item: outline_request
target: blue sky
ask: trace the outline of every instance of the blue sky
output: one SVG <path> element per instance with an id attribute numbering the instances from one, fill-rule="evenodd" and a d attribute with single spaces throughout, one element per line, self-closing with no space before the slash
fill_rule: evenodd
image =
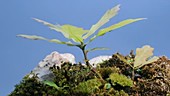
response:
<path id="1" fill-rule="evenodd" d="M 116 52 L 119 52 L 125 55 L 129 53 L 132 49 L 134 50 L 138 47 L 148 44 L 155 48 L 154 55 L 160 56 L 165 55 L 170 58 L 169 50 L 170 48 L 169 42 L 170 30 L 170 5 L 169 0 L 1 0 L 0 3 L 0 27 L 0 33 L 1 31 L 0 40 L 1 47 L 0 54 L 1 64 L 0 71 L 1 75 L 0 84 L 0 96 L 4 96 L 10 93 L 14 89 L 14 85 L 20 82 L 24 76 L 32 70 L 38 63 L 42 59 L 53 51 L 57 51 L 61 53 L 69 52 L 75 55 L 77 61 L 83 61 L 83 56 L 81 52 L 78 48 L 65 46 L 66 45 L 58 45 L 44 41 L 33 41 L 21 38 L 16 37 L 17 34 L 21 34 L 40 35 L 49 38 L 57 38 L 64 41 L 66 39 L 60 34 L 51 30 L 45 26 L 31 19 L 32 18 L 37 18 L 53 23 L 66 24 L 70 24 L 88 29 L 89 29 L 91 25 L 95 24 L 106 11 L 116 5 L 121 3 L 121 9 L 119 14 L 103 27 L 106 27 L 113 24 L 125 19 L 132 18 L 141 18 L 139 17 L 149 18 L 146 20 L 140 21 L 116 30 L 101 37 L 100 37 L 90 44 L 89 44 L 88 48 L 96 46 L 101 47 L 107 47 L 111 50 L 103 51 L 96 51 L 89 54 L 89 59 L 99 55 L 111 55 Z"/>

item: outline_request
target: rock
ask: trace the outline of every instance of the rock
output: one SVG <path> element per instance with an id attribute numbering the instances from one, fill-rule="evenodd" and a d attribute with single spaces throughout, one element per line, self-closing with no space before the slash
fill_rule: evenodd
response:
<path id="1" fill-rule="evenodd" d="M 41 61 L 38 65 L 38 67 L 49 67 L 56 66 L 61 67 L 61 64 L 63 64 L 63 62 L 69 62 L 73 64 L 75 63 L 75 59 L 74 55 L 73 55 L 69 53 L 67 53 L 61 54 L 56 51 L 52 52 L 51 54 L 46 56 L 46 58 Z"/>
<path id="2" fill-rule="evenodd" d="M 39 81 L 48 80 L 52 80 L 54 78 L 54 74 L 49 70 L 49 68 L 55 66 L 56 68 L 58 68 L 56 67 L 61 68 L 61 65 L 65 62 L 69 62 L 73 64 L 77 63 L 75 62 L 75 58 L 74 55 L 73 55 L 69 53 L 60 54 L 59 52 L 55 51 L 53 52 L 49 55 L 46 56 L 43 60 L 39 62 L 38 66 L 33 69 L 29 76 L 30 78 L 34 76 L 32 75 L 37 75 L 39 79 Z M 91 67 L 97 67 L 97 64 L 101 63 L 106 60 L 108 60 L 113 56 L 99 56 L 94 58 L 90 60 L 89 59 L 89 63 L 93 66 Z"/>
<path id="3" fill-rule="evenodd" d="M 106 60 L 108 60 L 113 57 L 111 56 L 103 55 L 105 56 L 100 56 L 93 58 L 90 60 L 89 59 L 89 63 L 93 66 L 91 67 L 97 67 L 97 64 L 99 64 Z"/>
<path id="4" fill-rule="evenodd" d="M 60 69 L 61 67 L 61 65 L 65 62 L 69 62 L 73 64 L 75 63 L 75 59 L 74 55 L 73 55 L 69 53 L 67 53 L 61 54 L 56 51 L 52 52 L 49 56 L 48 54 L 43 60 L 39 62 L 38 66 L 34 68 L 29 76 L 30 78 L 35 74 L 38 76 L 40 81 L 45 80 L 51 80 L 53 76 L 52 72 L 49 70 L 49 68 L 55 66 L 57 69 L 57 65 Z"/>

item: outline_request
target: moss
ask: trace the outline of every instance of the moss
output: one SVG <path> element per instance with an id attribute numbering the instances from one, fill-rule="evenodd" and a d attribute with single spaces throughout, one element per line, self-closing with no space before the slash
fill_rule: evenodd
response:
<path id="1" fill-rule="evenodd" d="M 30 79 L 28 76 L 24 77 L 22 81 L 20 82 L 21 83 L 15 86 L 15 90 L 8 95 L 11 96 L 46 96 L 47 94 L 52 95 L 52 94 L 57 95 L 59 94 L 57 92 L 56 94 L 56 89 L 53 88 L 49 86 L 47 86 L 38 81 L 36 76 L 35 76 L 31 78 Z"/>
<path id="2" fill-rule="evenodd" d="M 100 80 L 98 79 L 93 79 L 86 81 L 79 83 L 79 84 L 74 90 L 75 93 L 81 94 L 85 94 L 86 96 L 92 94 L 96 93 L 99 89 L 99 88 L 102 84 Z"/>
<path id="3" fill-rule="evenodd" d="M 93 68 L 86 67 L 80 64 L 75 64 L 73 65 L 69 63 L 64 63 L 61 67 L 61 69 L 52 67 L 49 69 L 54 73 L 55 77 L 53 81 L 57 86 L 61 88 L 61 90 L 58 90 L 53 87 L 46 85 L 41 82 L 38 81 L 36 75 L 31 78 L 27 76 L 25 76 L 21 82 L 17 85 L 15 87 L 14 91 L 13 91 L 8 95 L 11 96 L 129 96 L 127 95 L 134 96 L 169 96 L 170 92 L 170 60 L 163 56 L 156 62 L 152 64 L 148 64 L 139 69 L 139 71 L 135 71 L 135 74 L 139 75 L 140 77 L 136 79 L 135 78 L 133 82 L 131 79 L 131 73 L 132 71 L 129 66 L 114 55 L 113 55 L 111 59 L 99 65 L 101 67 Z M 100 74 L 102 78 L 99 78 L 98 74 Z M 126 57 L 128 56 L 123 56 Z"/>
<path id="4" fill-rule="evenodd" d="M 103 67 L 105 68 L 99 68 L 97 69 L 99 73 L 100 73 L 103 79 L 106 79 L 110 77 L 108 76 L 112 73 L 118 73 L 120 70 L 116 67 L 105 67 L 107 68 Z"/>
<path id="5" fill-rule="evenodd" d="M 126 86 L 132 87 L 133 85 L 133 81 L 125 76 L 123 75 L 121 75 L 117 73 L 112 73 L 109 77 L 109 78 L 111 81 L 112 85 L 114 85 L 114 86 L 118 84 L 121 86 L 125 87 Z"/>

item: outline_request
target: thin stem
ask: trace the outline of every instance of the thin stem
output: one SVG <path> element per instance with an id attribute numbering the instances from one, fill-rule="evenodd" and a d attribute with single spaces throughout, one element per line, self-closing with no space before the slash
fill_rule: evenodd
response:
<path id="1" fill-rule="evenodd" d="M 135 75 L 135 71 L 134 73 L 135 69 L 133 67 L 132 74 L 132 79 L 134 82 Z"/>
<path id="2" fill-rule="evenodd" d="M 89 61 L 87 57 L 87 51 L 85 50 L 86 44 L 82 43 L 81 44 L 79 47 L 82 51 L 83 53 L 85 62 L 87 66 L 90 66 Z"/>
<path id="3" fill-rule="evenodd" d="M 84 58 L 86 65 L 89 65 L 89 61 L 87 57 L 87 52 L 85 50 L 81 50 L 83 51 Z"/>
<path id="4" fill-rule="evenodd" d="M 85 62 L 88 67 L 92 70 L 92 72 L 96 73 L 101 80 L 104 81 L 102 77 L 99 73 L 100 72 L 98 72 L 93 68 L 92 67 L 90 64 L 88 59 L 87 56 L 88 51 L 85 50 L 86 44 L 81 43 L 80 47 L 79 45 L 78 47 L 82 50 L 84 57 Z"/>
<path id="5" fill-rule="evenodd" d="M 104 82 L 104 80 L 99 72 L 93 68 L 92 71 L 92 72 L 96 73 L 98 77 L 99 77 L 102 82 Z"/>

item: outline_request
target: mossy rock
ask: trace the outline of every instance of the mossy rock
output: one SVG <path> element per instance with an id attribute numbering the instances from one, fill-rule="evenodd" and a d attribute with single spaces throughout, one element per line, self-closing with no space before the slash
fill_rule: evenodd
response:
<path id="1" fill-rule="evenodd" d="M 53 81 L 58 87 L 62 88 L 62 90 L 57 90 L 56 88 L 47 85 L 42 82 L 38 81 L 36 74 L 34 77 L 30 78 L 26 75 L 21 82 L 17 85 L 15 87 L 14 91 L 9 94 L 9 96 L 169 96 L 170 92 L 170 60 L 168 60 L 165 56 L 161 57 L 158 61 L 150 64 L 148 64 L 139 69 L 141 71 L 136 71 L 134 72 L 140 76 L 138 78 L 136 75 L 136 79 L 132 80 L 132 68 L 128 66 L 125 62 L 121 61 L 116 55 L 113 55 L 111 59 L 107 61 L 105 61 L 96 68 L 94 68 L 86 67 L 81 64 L 75 64 L 73 65 L 68 63 L 64 63 L 61 67 L 60 69 L 52 68 L 49 69 L 54 73 L 55 77 Z M 129 58 L 129 55 L 127 56 L 123 56 Z M 135 56 L 131 56 L 132 59 Z"/>

